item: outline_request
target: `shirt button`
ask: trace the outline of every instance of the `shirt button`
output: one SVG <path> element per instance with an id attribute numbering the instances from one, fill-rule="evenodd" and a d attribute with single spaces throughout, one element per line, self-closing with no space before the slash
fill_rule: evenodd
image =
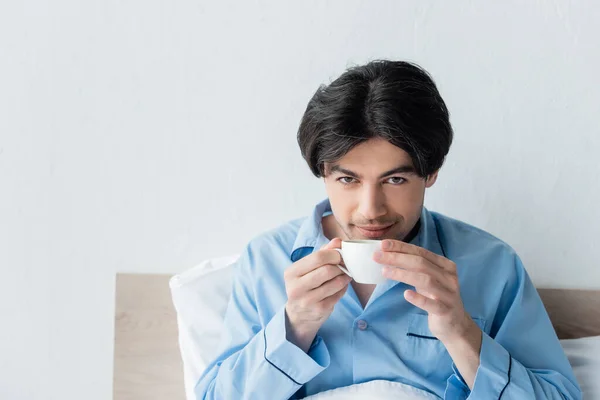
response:
<path id="1" fill-rule="evenodd" d="M 359 320 L 357 323 L 358 328 L 361 330 L 366 330 L 368 326 L 367 322 L 363 320 Z"/>

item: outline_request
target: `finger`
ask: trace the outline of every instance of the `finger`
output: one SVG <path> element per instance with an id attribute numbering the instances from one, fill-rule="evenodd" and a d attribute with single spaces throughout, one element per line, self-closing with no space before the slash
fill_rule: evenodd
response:
<path id="1" fill-rule="evenodd" d="M 340 299 L 344 296 L 347 291 L 349 285 L 346 285 L 345 287 L 336 293 L 322 300 L 323 304 L 324 302 L 327 308 L 333 306 L 340 301 Z"/>
<path id="2" fill-rule="evenodd" d="M 341 239 L 336 237 L 337 238 L 333 238 L 329 243 L 324 244 L 321 248 L 322 249 L 326 249 L 341 248 L 342 239 L 341 241 Z"/>
<path id="3" fill-rule="evenodd" d="M 412 290 L 405 290 L 404 295 L 405 299 L 410 303 L 423 310 L 428 312 L 430 314 L 441 315 L 447 311 L 447 308 L 442 302 L 434 300 L 416 292 Z"/>
<path id="4" fill-rule="evenodd" d="M 340 253 L 335 250 L 329 249 L 324 249 L 305 257 L 306 263 L 301 266 L 298 271 L 298 278 L 316 270 L 321 267 L 327 265 L 337 265 L 341 264 L 342 260 Z"/>
<path id="5" fill-rule="evenodd" d="M 384 277 L 413 286 L 416 290 L 425 294 L 429 297 L 435 300 L 442 299 L 447 299 L 453 295 L 453 293 L 444 283 L 439 281 L 433 276 L 426 273 L 416 272 L 400 268 L 390 267 L 383 267 L 382 272 Z"/>
<path id="6" fill-rule="evenodd" d="M 381 247 L 384 252 L 390 252 L 410 254 L 423 257 L 435 265 L 445 269 L 451 269 L 455 264 L 450 260 L 444 257 L 434 253 L 424 248 L 408 243 L 396 240 L 388 239 L 383 241 L 382 242 Z"/>
<path id="7" fill-rule="evenodd" d="M 376 252 L 373 257 L 375 261 L 383 265 L 398 267 L 412 271 L 432 274 L 437 279 L 441 281 L 444 279 L 444 275 L 447 273 L 446 271 L 423 257 L 411 254 L 390 252 Z"/>
<path id="8" fill-rule="evenodd" d="M 307 290 L 312 290 L 333 279 L 340 275 L 344 275 L 343 271 L 335 265 L 328 264 L 320 267 L 298 278 L 298 284 Z"/>
<path id="9" fill-rule="evenodd" d="M 348 286 L 351 280 L 351 278 L 344 274 L 333 279 L 310 291 L 308 295 L 309 302 L 318 302 L 328 297 L 333 295 Z"/>
<path id="10" fill-rule="evenodd" d="M 296 262 L 288 273 L 295 277 L 302 276 L 324 265 L 330 264 L 337 265 L 341 263 L 342 259 L 338 251 L 334 250 L 336 243 L 335 238 L 323 249 L 316 251 Z"/>

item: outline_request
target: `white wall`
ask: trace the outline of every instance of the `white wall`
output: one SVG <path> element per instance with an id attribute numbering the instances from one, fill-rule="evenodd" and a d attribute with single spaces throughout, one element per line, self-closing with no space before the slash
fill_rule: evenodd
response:
<path id="1" fill-rule="evenodd" d="M 600 288 L 600 276 L 595 239 L 600 238 L 600 180 L 598 115 L 600 55 L 598 48 L 600 5 L 592 1 L 512 1 L 494 2 L 454 1 L 268 1 L 178 1 L 139 0 L 94 2 L 37 0 L 0 3 L 0 399 L 111 399 L 114 277 L 116 271 L 176 273 L 206 258 L 236 252 L 255 234 L 307 213 L 325 191 L 303 163 L 295 141 L 296 127 L 306 104 L 316 87 L 341 73 L 347 65 L 385 57 L 417 61 L 433 74 L 451 111 L 457 138 L 437 185 L 427 194 L 427 207 L 477 225 L 501 237 L 519 251 L 538 286 Z"/>

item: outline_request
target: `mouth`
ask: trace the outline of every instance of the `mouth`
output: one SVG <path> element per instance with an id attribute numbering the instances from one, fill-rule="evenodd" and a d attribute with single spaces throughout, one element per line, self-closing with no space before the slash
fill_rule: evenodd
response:
<path id="1" fill-rule="evenodd" d="M 381 238 L 392 228 L 394 224 L 384 226 L 355 226 L 360 232 L 363 236 L 374 239 L 375 238 Z"/>

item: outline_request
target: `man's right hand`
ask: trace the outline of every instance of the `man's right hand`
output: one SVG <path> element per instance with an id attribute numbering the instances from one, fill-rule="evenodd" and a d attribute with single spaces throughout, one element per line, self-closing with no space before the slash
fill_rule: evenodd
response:
<path id="1" fill-rule="evenodd" d="M 335 238 L 321 249 L 299 260 L 284 272 L 285 283 L 288 300 L 286 306 L 286 322 L 287 340 L 307 352 L 319 329 L 333 311 L 335 305 L 342 297 L 352 279 L 337 267 L 342 261 L 340 254 L 332 249 L 341 247 L 341 239 Z"/>

